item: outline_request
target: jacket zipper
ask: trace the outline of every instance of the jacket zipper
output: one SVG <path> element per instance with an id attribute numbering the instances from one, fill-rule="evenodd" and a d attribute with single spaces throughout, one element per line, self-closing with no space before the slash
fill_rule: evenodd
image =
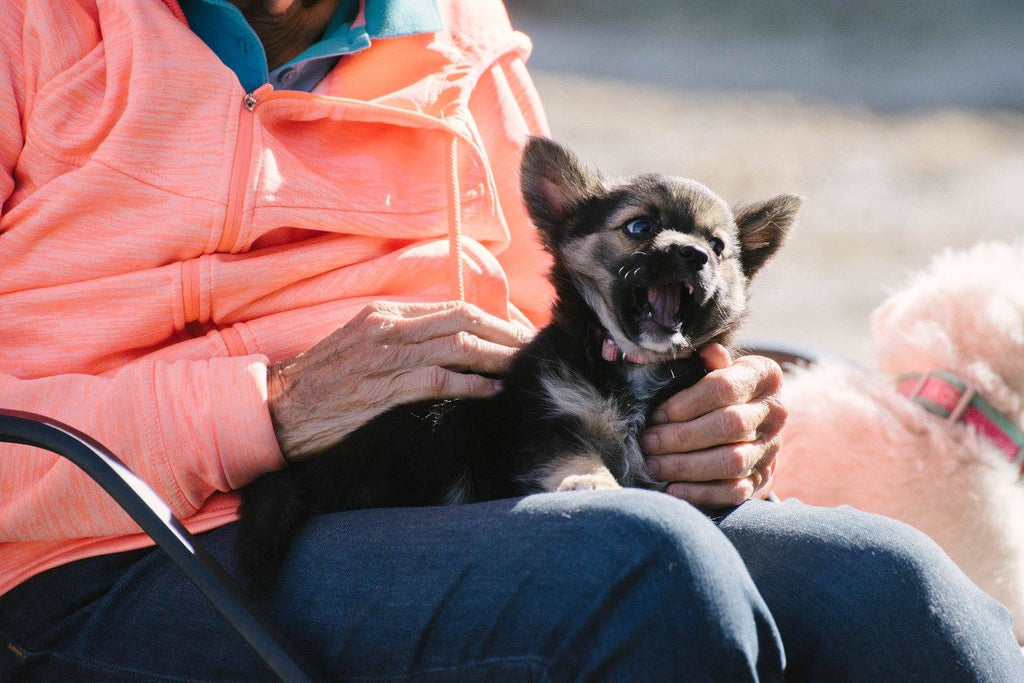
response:
<path id="1" fill-rule="evenodd" d="M 217 252 L 229 252 L 234 248 L 241 229 L 242 216 L 253 143 L 254 125 L 253 112 L 258 101 L 255 92 L 245 94 L 239 111 L 238 130 L 229 183 L 225 215 L 221 235 L 216 248 Z M 205 325 L 203 320 L 201 271 L 198 259 L 182 262 L 181 269 L 183 309 L 186 333 L 193 337 L 205 334 Z"/>
<path id="2" fill-rule="evenodd" d="M 238 132 L 233 160 L 223 229 L 217 248 L 217 252 L 230 252 L 235 246 L 241 227 L 244 202 L 253 143 L 255 121 L 253 113 L 258 103 L 256 93 L 268 86 L 263 86 L 256 91 L 245 94 L 239 111 Z"/>

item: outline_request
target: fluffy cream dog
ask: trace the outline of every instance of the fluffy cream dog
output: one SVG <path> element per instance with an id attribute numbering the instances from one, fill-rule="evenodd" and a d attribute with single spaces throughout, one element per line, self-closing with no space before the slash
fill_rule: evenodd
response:
<path id="1" fill-rule="evenodd" d="M 965 251 L 945 251 L 872 314 L 876 367 L 866 369 L 827 362 L 795 370 L 784 391 L 790 413 L 774 486 L 775 494 L 825 506 L 845 504 L 902 520 L 931 535 L 981 588 L 1005 604 L 1013 615 L 1015 636 L 1024 645 L 1024 448 L 1020 444 L 1024 422 L 1024 239 L 1013 244 L 983 243 Z M 960 387 L 973 387 L 976 394 L 963 399 Z M 952 419 L 941 417 L 952 409 Z M 917 399 L 907 398 L 918 389 Z"/>

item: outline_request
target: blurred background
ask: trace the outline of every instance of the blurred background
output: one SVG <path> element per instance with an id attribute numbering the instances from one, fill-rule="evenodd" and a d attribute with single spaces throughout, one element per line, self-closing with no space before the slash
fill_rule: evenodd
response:
<path id="1" fill-rule="evenodd" d="M 806 197 L 800 223 L 791 242 L 755 283 L 744 337 L 795 342 L 866 363 L 870 361 L 870 312 L 936 252 L 985 240 L 1024 238 L 1024 0 L 894 0 L 866 3 L 841 0 L 738 1 L 729 0 L 505 0 L 514 25 L 532 37 L 535 48 L 529 66 L 546 107 L 553 135 L 609 174 L 622 175 L 655 170 L 699 179 L 734 204 L 788 191 Z"/>

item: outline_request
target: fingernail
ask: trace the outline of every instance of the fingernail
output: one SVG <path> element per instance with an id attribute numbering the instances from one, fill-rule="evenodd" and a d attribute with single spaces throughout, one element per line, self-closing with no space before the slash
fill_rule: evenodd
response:
<path id="1" fill-rule="evenodd" d="M 667 413 L 663 410 L 658 409 L 654 414 L 652 418 L 653 422 L 660 424 L 668 422 Z"/>
<path id="2" fill-rule="evenodd" d="M 642 438 L 642 443 L 645 449 L 649 451 L 656 451 L 660 444 L 660 439 L 656 433 L 647 433 Z"/>
<path id="3" fill-rule="evenodd" d="M 531 341 L 536 335 L 536 330 L 525 325 L 517 322 L 515 324 L 519 331 L 519 335 L 521 340 L 525 342 Z"/>
<path id="4" fill-rule="evenodd" d="M 499 392 L 503 390 L 504 386 L 503 382 L 500 380 L 494 380 L 492 383 L 495 392 Z"/>

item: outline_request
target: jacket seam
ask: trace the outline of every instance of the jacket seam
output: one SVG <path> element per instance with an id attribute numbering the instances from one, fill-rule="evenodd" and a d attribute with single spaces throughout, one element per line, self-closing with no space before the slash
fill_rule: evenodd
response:
<path id="1" fill-rule="evenodd" d="M 92 162 L 107 169 L 154 189 L 171 194 L 178 197 L 208 202 L 215 205 L 220 205 L 224 203 L 214 198 L 199 196 L 178 192 L 168 187 L 156 184 L 152 182 L 134 175 L 100 160 L 93 158 L 89 158 Z M 156 176 L 163 180 L 169 180 L 161 176 Z"/>
<path id="2" fill-rule="evenodd" d="M 178 197 L 217 204 L 224 203 L 209 197 L 198 196 L 179 192 L 171 188 L 156 184 L 111 165 L 92 156 L 70 155 L 66 157 L 54 153 L 45 142 L 41 144 L 35 139 L 37 151 L 50 159 L 59 163 L 68 163 L 80 169 L 88 164 L 92 163 L 152 188 Z M 40 191 L 45 185 L 37 187 L 36 192 Z M 168 180 L 161 176 L 161 180 Z"/>

